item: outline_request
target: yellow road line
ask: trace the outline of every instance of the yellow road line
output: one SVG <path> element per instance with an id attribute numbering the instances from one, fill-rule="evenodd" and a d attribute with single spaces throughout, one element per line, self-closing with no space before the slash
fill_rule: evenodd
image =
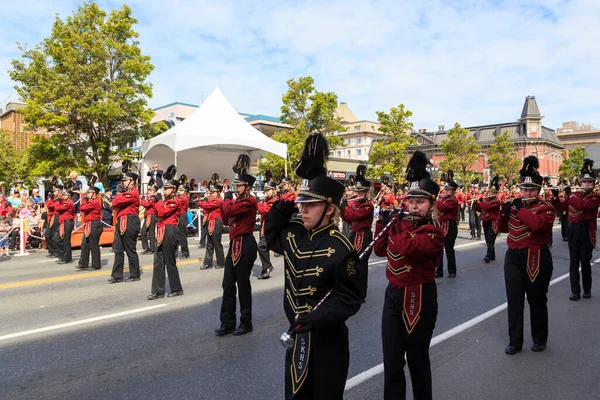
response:
<path id="1" fill-rule="evenodd" d="M 86 273 L 82 272 L 74 274 L 49 278 L 9 283 L 5 284 L 0 284 L 0 290 L 7 289 L 16 288 L 60 282 L 83 279 L 100 276 L 110 276 L 112 272 L 111 268 L 103 270 L 88 272 Z M 195 259 L 191 260 L 181 261 L 176 264 L 179 266 L 200 263 L 204 259 Z M 141 266 L 139 270 L 149 270 L 153 268 L 153 265 Z M 128 267 L 124 271 L 125 272 L 129 271 Z"/>

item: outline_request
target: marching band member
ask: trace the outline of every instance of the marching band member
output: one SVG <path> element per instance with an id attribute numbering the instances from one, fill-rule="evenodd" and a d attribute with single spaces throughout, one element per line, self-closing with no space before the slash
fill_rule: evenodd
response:
<path id="1" fill-rule="evenodd" d="M 262 267 L 261 273 L 257 279 L 266 279 L 270 278 L 270 275 L 274 268 L 270 260 L 270 253 L 264 235 L 264 228 L 266 216 L 273 204 L 275 199 L 274 197 L 275 193 L 276 185 L 272 180 L 272 175 L 271 171 L 265 171 L 265 182 L 263 188 L 266 197 L 260 202 L 257 203 L 257 209 L 261 217 L 261 222 L 260 239 L 258 243 L 258 253 L 261 261 Z"/>
<path id="2" fill-rule="evenodd" d="M 135 185 L 138 175 L 132 172 L 126 171 L 122 177 L 123 192 L 115 195 L 112 201 L 112 206 L 116 215 L 116 222 L 113 247 L 115 255 L 111 276 L 108 280 L 110 284 L 121 282 L 126 282 L 139 281 L 140 277 L 139 258 L 136 249 L 137 237 L 140 230 L 140 220 L 138 214 L 140 203 L 140 198 L 139 193 Z M 130 278 L 123 279 L 124 261 L 125 252 L 127 255 L 130 272 Z"/>
<path id="3" fill-rule="evenodd" d="M 171 293 L 166 297 L 174 297 L 183 295 L 183 291 L 176 263 L 178 244 L 180 233 L 178 226 L 178 220 L 180 217 L 180 202 L 175 195 L 180 184 L 178 180 L 165 178 L 163 189 L 166 198 L 163 202 L 156 194 L 153 203 L 153 208 L 155 209 L 157 217 L 157 245 L 153 261 L 153 272 L 151 290 L 151 294 L 146 298 L 150 301 L 165 297 L 165 267 L 168 275 L 169 283 Z M 170 178 L 171 174 L 165 174 Z"/>
<path id="4" fill-rule="evenodd" d="M 520 175 L 521 197 L 503 203 L 498 223 L 500 232 L 508 233 L 507 238 L 508 247 L 505 257 L 504 270 L 508 307 L 509 343 L 505 350 L 506 354 L 513 355 L 522 350 L 523 341 L 523 320 L 524 298 L 526 294 L 530 308 L 532 343 L 531 351 L 538 352 L 545 350 L 548 334 L 547 292 L 553 269 L 552 256 L 548 246 L 555 216 L 554 207 L 549 203 L 538 199 L 543 180 L 538 171 L 539 162 L 536 156 L 529 156 L 524 159 Z"/>
<path id="5" fill-rule="evenodd" d="M 59 200 L 54 202 L 54 208 L 59 220 L 59 228 L 54 234 L 54 239 L 57 249 L 58 258 L 57 263 L 60 264 L 72 263 L 71 235 L 74 225 L 75 210 L 73 202 L 71 199 L 74 193 L 70 190 L 63 190 L 58 199 Z"/>
<path id="6" fill-rule="evenodd" d="M 434 277 L 438 260 L 443 256 L 444 240 L 444 233 L 439 222 L 432 220 L 432 213 L 440 188 L 431 178 L 426 169 L 429 160 L 424 153 L 417 151 L 413 155 L 406 168 L 406 177 L 409 187 L 407 195 L 409 216 L 404 217 L 404 213 L 392 216 L 388 213 L 381 214 L 383 218 L 376 222 L 376 238 L 393 219 L 392 225 L 375 244 L 374 249 L 376 256 L 387 257 L 386 276 L 389 282 L 386 290 L 382 318 L 382 331 L 384 362 L 384 399 L 406 399 L 406 384 L 404 372 L 405 358 L 408 362 L 415 399 L 432 399 L 432 383 L 429 348 L 437 317 L 437 289 Z"/>
<path id="7" fill-rule="evenodd" d="M 58 178 L 54 177 L 52 182 L 53 184 L 53 192 L 46 201 L 47 213 L 47 223 L 44 234 L 45 236 L 48 253 L 46 257 L 50 258 L 59 257 L 57 246 L 55 239 L 56 232 L 58 231 L 59 223 L 56 211 L 55 210 L 55 204 L 58 204 L 61 191 L 64 188 L 58 184 Z"/>
<path id="8" fill-rule="evenodd" d="M 437 212 L 437 220 L 440 224 L 444 232 L 444 245 L 448 266 L 448 277 L 452 278 L 456 277 L 456 259 L 454 247 L 458 232 L 457 220 L 459 203 L 454 195 L 456 189 L 458 188 L 458 184 L 453 179 L 453 171 L 449 170 L 445 182 L 444 191 L 434 206 Z M 435 278 L 443 278 L 443 255 L 438 261 Z"/>
<path id="9" fill-rule="evenodd" d="M 570 300 L 576 301 L 581 298 L 581 283 L 583 284 L 583 298 L 590 298 L 592 285 L 591 264 L 592 253 L 596 245 L 596 221 L 600 199 L 600 195 L 593 192 L 596 176 L 592 168 L 594 163 L 591 159 L 585 159 L 580 177 L 583 191 L 572 193 L 570 187 L 565 187 L 565 194 L 567 195 L 566 204 L 568 208 L 569 229 L 567 234 L 569 247 L 570 265 L 569 271 L 571 287 Z M 579 268 L 581 264 L 582 283 L 580 282 Z"/>
<path id="10" fill-rule="evenodd" d="M 81 212 L 84 217 L 84 225 L 81 246 L 81 255 L 78 266 L 76 269 L 80 271 L 87 270 L 97 270 L 101 269 L 100 252 L 100 248 L 99 243 L 101 235 L 103 231 L 103 225 L 101 220 L 102 216 L 102 201 L 99 188 L 94 186 L 90 186 L 83 197 L 80 208 Z M 90 251 L 92 262 L 91 268 L 89 265 Z"/>
<path id="11" fill-rule="evenodd" d="M 374 216 L 374 208 L 373 204 L 367 197 L 371 182 L 365 178 L 366 168 L 364 165 L 359 165 L 356 170 L 355 185 L 354 189 L 355 195 L 352 201 L 342 202 L 342 209 L 341 216 L 351 227 L 352 232 L 349 238 L 358 254 L 373 240 L 373 234 L 371 230 Z M 366 299 L 368 282 L 368 263 L 370 252 L 360 260 L 361 294 L 362 300 Z"/>
<path id="12" fill-rule="evenodd" d="M 559 216 L 559 220 L 561 227 L 561 236 L 564 242 L 569 240 L 567 235 L 569 223 L 568 216 L 568 210 L 567 197 L 563 190 L 561 190 L 558 195 L 559 203 L 558 201 L 559 207 L 557 208 L 557 212 Z M 568 181 L 564 180 L 560 182 L 564 187 L 568 186 Z"/>
<path id="13" fill-rule="evenodd" d="M 379 201 L 380 209 L 387 210 L 394 210 L 395 206 L 396 199 L 393 192 L 393 182 L 390 181 L 388 176 L 388 180 L 381 180 L 384 185 L 384 191 Z"/>
<path id="14" fill-rule="evenodd" d="M 156 209 L 154 207 L 154 203 L 156 199 L 161 200 L 160 194 L 157 194 L 158 190 L 158 186 L 151 180 L 147 189 L 147 194 L 141 201 L 141 205 L 145 208 L 144 221 L 141 230 L 142 254 L 155 253 L 156 249 L 156 235 L 157 213 Z"/>
<path id="15" fill-rule="evenodd" d="M 284 176 L 282 179 L 282 190 L 278 197 L 278 200 L 289 201 L 293 201 L 297 198 L 297 194 L 293 188 L 293 181 L 288 177 Z M 282 175 L 283 176 L 283 172 Z"/>
<path id="16" fill-rule="evenodd" d="M 237 336 L 253 332 L 252 319 L 252 297 L 250 279 L 254 262 L 257 256 L 257 244 L 253 234 L 257 211 L 256 200 L 251 194 L 252 186 L 257 178 L 247 173 L 250 166 L 250 157 L 245 154 L 240 154 L 237 162 L 233 169 L 237 175 L 233 183 L 237 192 L 237 198 L 233 200 L 233 192 L 229 191 L 225 193 L 222 208 L 229 229 L 230 245 L 226 259 L 222 285 L 223 289 L 223 294 L 220 317 L 221 325 L 215 332 L 217 336 L 223 336 L 232 333 Z M 236 286 L 239 293 L 240 311 L 240 325 L 235 330 L 236 320 Z"/>
<path id="17" fill-rule="evenodd" d="M 285 356 L 285 399 L 342 400 L 349 367 L 349 348 L 348 331 L 345 321 L 359 310 L 361 301 L 358 257 L 351 243 L 338 229 L 334 220 L 344 191 L 344 185 L 327 175 L 325 161 L 329 153 L 327 141 L 322 134 L 316 133 L 307 138 L 302 156 L 295 173 L 303 179 L 297 202 L 302 206 L 299 217 L 292 217 L 298 211 L 293 201 L 277 201 L 267 215 L 265 226 L 266 241 L 271 250 L 286 255 L 284 260 L 285 276 L 284 310 L 290 324 L 289 335 L 294 339 Z"/>
<path id="18" fill-rule="evenodd" d="M 187 184 L 187 178 L 185 174 L 181 174 L 181 181 L 179 186 L 177 199 L 179 203 L 179 216 L 178 220 L 179 238 L 179 245 L 181 249 L 181 259 L 189 258 L 189 248 L 187 238 L 187 233 L 188 217 L 187 215 L 189 207 L 189 188 Z"/>
<path id="19" fill-rule="evenodd" d="M 347 199 L 352 198 L 355 196 L 354 188 L 356 181 L 355 175 L 350 175 L 348 184 L 345 189 L 345 193 L 340 207 L 345 208 L 348 202 Z M 346 237 L 350 238 L 352 231 L 350 224 L 342 218 L 342 232 Z"/>
<path id="20" fill-rule="evenodd" d="M 479 191 L 479 179 L 475 178 L 472 182 L 469 193 L 467 196 L 467 204 L 469 208 L 468 212 L 469 214 L 469 224 L 471 236 L 470 240 L 481 240 L 481 221 L 480 212 L 475 210 L 475 202 L 482 196 L 478 193 Z"/>
<path id="21" fill-rule="evenodd" d="M 498 230 L 497 224 L 500 211 L 500 202 L 498 199 L 499 187 L 499 177 L 497 174 L 492 180 L 490 184 L 490 189 L 488 195 L 480 198 L 475 204 L 475 210 L 481 212 L 481 217 L 487 249 L 484 258 L 484 262 L 488 263 L 495 260 L 495 243 Z"/>
<path id="22" fill-rule="evenodd" d="M 225 260 L 222 242 L 223 226 L 223 213 L 222 209 L 223 201 L 221 194 L 222 186 L 218 184 L 218 181 L 212 181 L 209 185 L 209 197 L 203 201 L 198 202 L 198 205 L 204 210 L 207 221 L 206 223 L 207 227 L 206 247 L 203 265 L 200 269 L 202 270 L 206 269 L 213 268 L 212 262 L 214 253 L 216 253 L 216 269 L 224 268 L 225 264 Z"/>

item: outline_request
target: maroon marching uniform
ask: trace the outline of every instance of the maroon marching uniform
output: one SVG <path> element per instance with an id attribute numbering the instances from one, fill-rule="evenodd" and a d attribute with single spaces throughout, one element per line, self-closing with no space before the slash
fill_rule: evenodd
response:
<path id="1" fill-rule="evenodd" d="M 474 203 L 476 212 L 481 212 L 481 219 L 483 226 L 485 239 L 487 248 L 484 260 L 487 262 L 495 260 L 495 242 L 498 230 L 498 219 L 500 211 L 500 203 L 496 195 L 493 197 L 483 197 Z"/>
<path id="2" fill-rule="evenodd" d="M 365 198 L 349 202 L 348 206 L 343 209 L 341 213 L 341 218 L 351 226 L 351 233 L 349 239 L 358 254 L 372 242 L 373 234 L 371 229 L 374 217 L 374 207 L 372 202 Z M 366 298 L 368 285 L 368 264 L 370 252 L 360 260 L 360 264 L 361 272 L 360 276 L 361 280 L 361 295 L 363 299 Z"/>

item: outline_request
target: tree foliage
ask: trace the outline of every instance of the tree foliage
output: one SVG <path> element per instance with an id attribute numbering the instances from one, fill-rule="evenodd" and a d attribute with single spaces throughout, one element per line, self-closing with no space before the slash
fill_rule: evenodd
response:
<path id="1" fill-rule="evenodd" d="M 469 130 L 464 128 L 457 122 L 447 133 L 447 138 L 440 143 L 440 147 L 445 157 L 440 163 L 441 168 L 445 171 L 452 170 L 456 173 L 458 173 L 457 178 L 462 178 L 467 184 L 466 180 L 469 175 L 468 172 L 471 168 L 471 165 L 477 161 L 479 152 L 482 148 L 476 141 L 475 137 L 469 133 Z"/>
<path id="2" fill-rule="evenodd" d="M 510 141 L 510 136 L 507 130 L 502 133 L 502 134 L 495 137 L 495 141 L 493 145 L 491 145 L 487 153 L 488 157 L 488 162 L 493 165 L 493 169 L 492 174 L 497 174 L 502 178 L 506 178 L 507 182 L 511 182 L 519 177 L 519 171 L 522 161 L 515 153 L 515 147 L 514 143 Z"/>
<path id="3" fill-rule="evenodd" d="M 369 162 L 372 166 L 369 172 L 369 176 L 378 178 L 388 174 L 397 178 L 399 182 L 403 181 L 402 174 L 403 176 L 410 155 L 406 151 L 409 146 L 415 143 L 414 139 L 411 135 L 414 124 L 408 120 L 412 115 L 411 111 L 405 108 L 404 104 L 401 104 L 397 107 L 391 108 L 389 113 L 381 111 L 377 112 L 378 120 L 381 125 L 379 129 L 385 136 L 385 137 L 375 142 L 372 147 L 369 156 Z"/>
<path id="4" fill-rule="evenodd" d="M 137 38 L 138 34 L 133 28 L 137 22 L 128 6 L 107 13 L 92 2 L 85 3 L 63 21 L 56 16 L 50 36 L 30 49 L 20 43 L 21 59 L 12 61 L 12 68 L 9 73 L 19 95 L 27 105 L 21 111 L 31 128 L 45 128 L 59 138 L 48 141 L 42 140 L 37 145 L 56 144 L 78 163 L 83 162 L 79 169 L 89 168 L 97 172 L 105 184 L 109 166 L 119 158 L 121 151 L 117 148 L 142 137 L 149 137 L 159 126 L 149 124 L 154 112 L 147 106 L 147 101 L 152 95 L 152 85 L 146 81 L 153 68 L 149 57 L 142 54 Z M 55 164 L 56 151 L 46 153 L 37 152 L 37 160 L 48 165 Z"/>
<path id="5" fill-rule="evenodd" d="M 295 178 L 294 167 L 301 156 L 306 138 L 311 133 L 321 132 L 326 135 L 331 150 L 343 144 L 343 138 L 333 134 L 344 129 L 340 123 L 341 118 L 335 116 L 334 112 L 338 106 L 338 96 L 332 92 L 324 92 L 316 91 L 313 78 L 309 76 L 296 79 L 291 79 L 287 81 L 288 88 L 287 92 L 283 94 L 280 119 L 284 124 L 288 124 L 291 128 L 282 130 L 275 133 L 272 138 L 277 141 L 287 144 L 287 168 L 289 177 Z M 265 170 L 271 170 L 276 181 L 282 179 L 281 172 L 285 167 L 286 160 L 271 153 L 265 155 L 259 166 L 259 170 L 262 174 Z"/>
<path id="6" fill-rule="evenodd" d="M 588 156 L 588 152 L 585 147 L 581 146 L 576 148 L 572 150 L 567 150 L 567 156 L 559 167 L 559 175 L 560 179 L 567 179 L 572 185 L 575 178 L 579 177 L 581 168 L 583 167 L 583 163 L 584 159 Z"/>

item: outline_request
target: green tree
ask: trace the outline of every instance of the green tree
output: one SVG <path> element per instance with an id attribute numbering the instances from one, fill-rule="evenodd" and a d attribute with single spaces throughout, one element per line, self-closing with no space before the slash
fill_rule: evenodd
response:
<path id="1" fill-rule="evenodd" d="M 415 143 L 414 139 L 411 135 L 414 124 L 408 120 L 412 115 L 411 111 L 405 108 L 404 104 L 401 104 L 397 107 L 391 108 L 389 114 L 382 111 L 377 112 L 378 120 L 381 125 L 379 129 L 385 136 L 385 137 L 375 142 L 372 147 L 369 156 L 369 163 L 373 166 L 369 172 L 369 176 L 379 178 L 386 174 L 389 174 L 397 178 L 400 183 L 405 180 L 401 177 L 404 173 L 410 155 L 406 151 L 409 146 Z"/>
<path id="2" fill-rule="evenodd" d="M 510 136 L 507 130 L 502 133 L 502 134 L 495 137 L 495 143 L 491 145 L 487 153 L 488 157 L 489 163 L 493 165 L 493 174 L 497 174 L 502 178 L 506 178 L 507 182 L 511 182 L 518 177 L 520 168 L 522 161 L 515 153 L 515 146 L 510 140 Z"/>
<path id="3" fill-rule="evenodd" d="M 119 159 L 122 151 L 118 148 L 141 137 L 148 137 L 160 127 L 149 123 L 154 114 L 146 102 L 152 95 L 152 85 L 146 81 L 153 68 L 149 57 L 142 54 L 137 38 L 139 34 L 132 28 L 137 22 L 128 6 L 107 13 L 99 8 L 97 4 L 92 2 L 84 4 L 64 20 L 56 16 L 50 36 L 31 49 L 18 43 L 22 59 L 12 60 L 12 68 L 9 73 L 19 95 L 27 105 L 21 111 L 32 129 L 45 128 L 60 139 L 55 139 L 78 163 L 83 159 L 86 165 L 78 165 L 79 169 L 93 169 L 105 183 L 109 166 Z M 47 154 L 39 153 L 38 162 L 54 163 L 54 151 Z"/>
<path id="4" fill-rule="evenodd" d="M 19 154 L 14 148 L 11 137 L 11 132 L 6 130 L 0 130 L 0 190 L 5 191 L 9 188 L 17 178 L 25 179 L 19 176 Z"/>
<path id="5" fill-rule="evenodd" d="M 441 168 L 445 171 L 452 170 L 457 174 L 457 178 L 463 179 L 467 184 L 466 180 L 471 175 L 467 172 L 471 169 L 471 165 L 477 161 L 479 152 L 482 148 L 476 141 L 473 135 L 470 134 L 468 129 L 463 128 L 459 123 L 455 123 L 454 127 L 447 132 L 447 138 L 440 143 L 440 147 L 445 157 L 440 163 Z"/>
<path id="6" fill-rule="evenodd" d="M 287 164 L 288 176 L 295 177 L 294 166 L 299 159 L 303 150 L 306 137 L 312 133 L 320 132 L 326 135 L 331 150 L 343 144 L 343 138 L 334 134 L 344 129 L 340 123 L 341 118 L 335 116 L 334 112 L 338 106 L 338 96 L 332 92 L 322 92 L 316 91 L 313 78 L 309 76 L 287 80 L 288 90 L 282 97 L 282 102 L 280 119 L 284 124 L 288 124 L 291 128 L 282 130 L 275 133 L 272 138 L 277 141 L 287 144 Z M 263 173 L 267 170 L 271 170 L 276 181 L 282 179 L 281 172 L 285 168 L 286 160 L 270 153 L 265 155 L 259 166 L 259 172 Z"/>
<path id="7" fill-rule="evenodd" d="M 583 166 L 584 159 L 588 156 L 588 152 L 585 147 L 581 146 L 576 148 L 572 150 L 567 150 L 567 156 L 559 167 L 559 175 L 560 179 L 567 179 L 572 185 L 575 178 L 579 177 L 580 171 Z"/>

